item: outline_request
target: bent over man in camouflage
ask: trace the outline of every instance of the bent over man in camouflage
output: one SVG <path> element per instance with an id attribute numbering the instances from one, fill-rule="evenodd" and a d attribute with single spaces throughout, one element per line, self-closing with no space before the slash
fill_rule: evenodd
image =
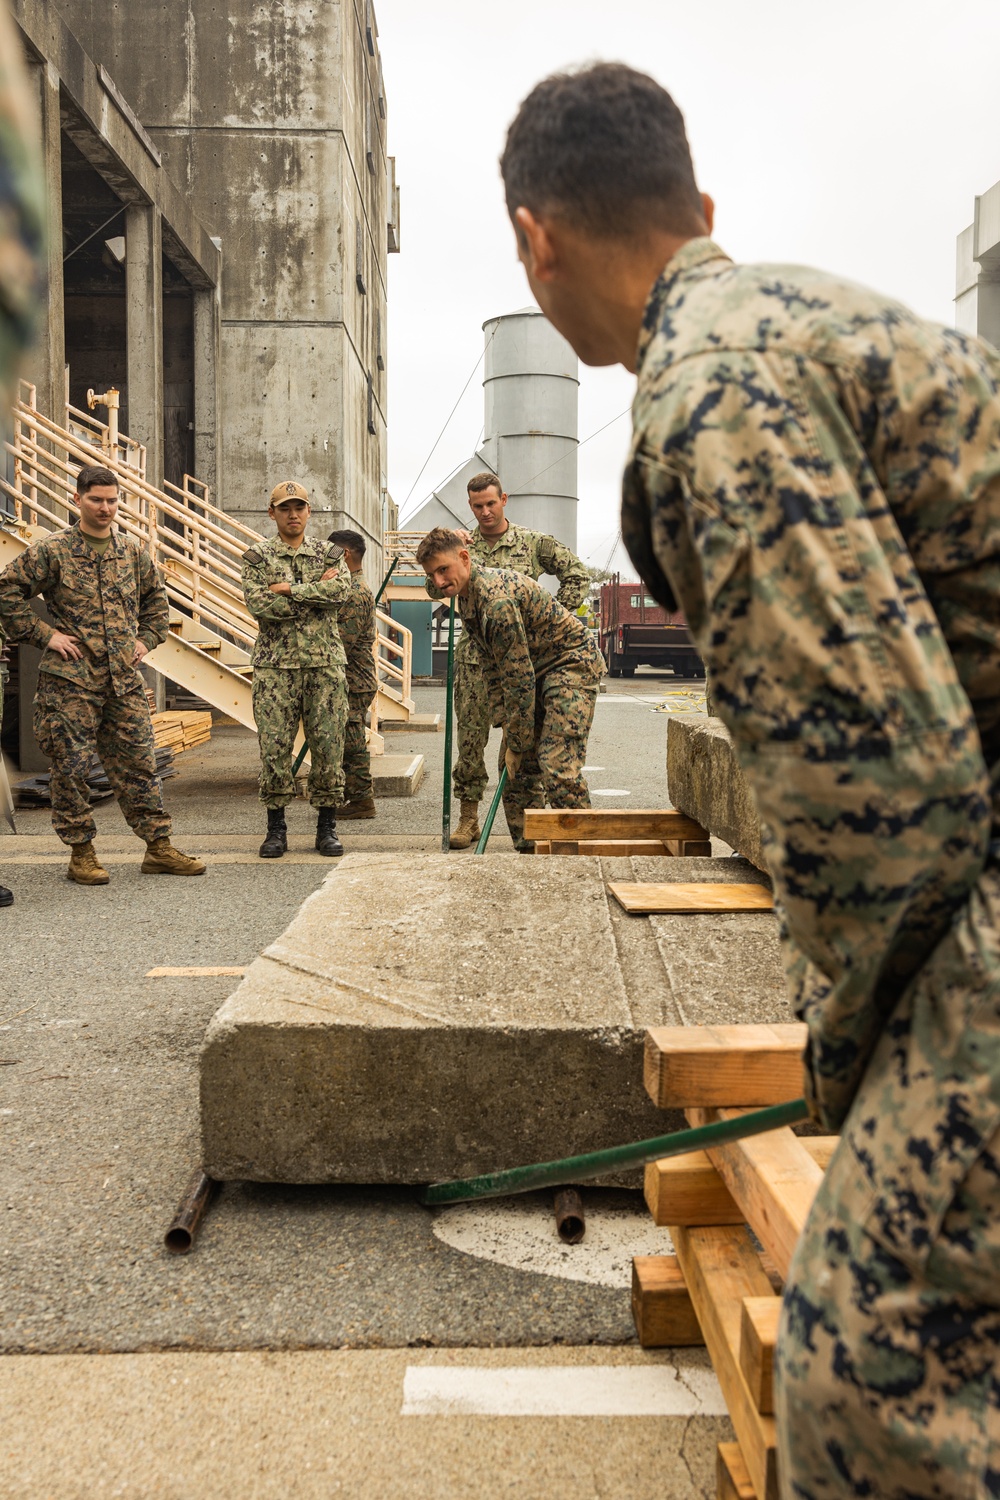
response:
<path id="1" fill-rule="evenodd" d="M 590 580 L 585 564 L 554 537 L 514 525 L 504 515 L 508 498 L 497 476 L 487 471 L 470 479 L 467 488 L 470 507 L 478 523 L 474 532 L 457 532 L 478 563 L 488 568 L 515 572 L 536 580 L 544 574 L 559 579 L 558 602 L 572 612 L 586 599 Z M 455 651 L 454 696 L 458 757 L 453 777 L 454 791 L 460 802 L 460 822 L 450 838 L 451 849 L 466 849 L 479 838 L 478 808 L 489 780 L 484 757 L 491 727 L 490 706 L 486 680 L 476 646 L 468 633 L 462 632 Z M 432 598 L 438 596 L 432 584 L 427 590 Z"/>
<path id="2" fill-rule="evenodd" d="M 1000 357 L 975 339 L 927 323 L 879 295 L 802 267 L 734 265 L 709 238 L 713 205 L 697 191 L 680 112 L 654 80 L 621 66 L 600 66 L 539 84 L 512 123 L 501 168 L 523 263 L 539 304 L 584 360 L 637 371 L 633 450 L 624 485 L 622 533 L 645 582 L 666 607 L 681 606 L 710 673 L 714 697 L 757 797 L 778 904 L 791 1002 L 808 1029 L 804 1084 L 816 1121 L 843 1133 L 790 1268 L 778 1348 L 777 1407 L 782 1491 L 801 1500 L 1000 1496 L 1000 846 L 995 789 L 1000 767 Z"/>
<path id="3" fill-rule="evenodd" d="M 430 531 L 417 548 L 417 559 L 442 597 L 457 596 L 459 613 L 484 672 L 493 724 L 504 727 L 503 759 L 510 777 L 503 798 L 508 827 L 518 852 L 533 852 L 533 842 L 524 839 L 525 807 L 587 808 L 591 805 L 583 769 L 599 683 L 607 667 L 584 622 L 567 612 L 540 584 L 520 574 L 479 567 L 457 534 L 440 528 Z"/>
<path id="4" fill-rule="evenodd" d="M 292 768 L 295 737 L 301 719 L 311 760 L 308 784 L 310 803 L 318 810 L 315 849 L 330 858 L 344 853 L 336 828 L 336 806 L 342 801 L 344 741 L 348 712 L 345 672 L 346 656 L 338 629 L 336 612 L 351 594 L 350 576 L 342 563 L 342 549 L 326 542 L 312 542 L 305 535 L 310 512 L 307 491 L 293 480 L 277 484 L 270 497 L 269 512 L 279 531 L 275 538 L 261 541 L 243 555 L 241 576 L 247 606 L 260 625 L 253 651 L 253 707 L 261 754 L 260 797 L 267 810 L 267 833 L 258 853 L 263 858 L 280 858 L 287 850 L 286 808 L 296 795 Z"/>
<path id="5" fill-rule="evenodd" d="M 31 546 L 0 573 L 0 618 L 12 641 L 26 642 L 42 649 L 33 725 L 40 748 L 51 758 L 52 821 L 59 838 L 72 849 L 67 877 L 82 885 L 108 884 L 108 873 L 98 862 L 92 845 L 96 834 L 87 781 L 96 751 L 129 826 L 148 846 L 140 868 L 145 873 L 202 875 L 206 865 L 182 853 L 170 843 L 171 822 L 163 807 L 147 698 L 137 669 L 143 658 L 167 637 L 169 614 L 166 593 L 151 557 L 136 541 L 113 528 L 119 499 L 116 475 L 101 466 L 81 469 L 74 501 L 79 513 L 78 523 Z M 31 610 L 29 599 L 42 596 L 54 624 L 48 624 Z"/>
<path id="6" fill-rule="evenodd" d="M 376 611 L 374 596 L 362 573 L 366 544 L 363 537 L 352 529 L 331 532 L 328 541 L 343 548 L 345 564 L 351 576 L 351 592 L 338 608 L 337 623 L 346 654 L 346 675 L 349 711 L 344 744 L 344 802 L 339 809 L 340 819 L 368 819 L 376 816 L 369 750 L 366 735 L 365 717 L 378 689 L 375 661 Z"/>

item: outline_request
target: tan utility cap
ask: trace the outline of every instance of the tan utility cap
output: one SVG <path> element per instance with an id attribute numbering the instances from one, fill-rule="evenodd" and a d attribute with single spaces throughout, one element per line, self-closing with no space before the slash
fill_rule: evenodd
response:
<path id="1" fill-rule="evenodd" d="M 296 500 L 309 502 L 308 492 L 303 486 L 293 481 L 283 481 L 274 488 L 270 496 L 270 505 L 279 506 L 283 501 Z"/>

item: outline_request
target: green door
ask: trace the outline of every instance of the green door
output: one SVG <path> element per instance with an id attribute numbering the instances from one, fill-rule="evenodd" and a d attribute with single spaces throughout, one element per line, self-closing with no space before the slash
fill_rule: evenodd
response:
<path id="1" fill-rule="evenodd" d="M 433 672 L 432 631 L 432 618 L 433 604 L 428 600 L 405 602 L 397 599 L 392 601 L 391 610 L 393 619 L 412 633 L 413 640 L 412 653 L 412 675 L 417 676 L 431 676 Z"/>

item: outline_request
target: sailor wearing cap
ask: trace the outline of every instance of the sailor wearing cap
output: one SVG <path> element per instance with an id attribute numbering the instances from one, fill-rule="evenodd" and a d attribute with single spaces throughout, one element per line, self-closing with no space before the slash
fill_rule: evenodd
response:
<path id="1" fill-rule="evenodd" d="M 253 705 L 261 756 L 260 797 L 267 810 L 267 835 L 259 850 L 261 858 L 279 858 L 287 850 L 286 807 L 294 798 L 293 743 L 301 719 L 311 761 L 308 783 L 309 801 L 318 812 L 315 848 L 324 855 L 335 856 L 344 852 L 336 830 L 335 809 L 344 799 L 343 751 L 348 712 L 345 651 L 337 625 L 337 611 L 351 595 L 351 578 L 338 545 L 306 537 L 310 510 L 307 489 L 290 479 L 277 485 L 271 493 L 268 513 L 277 526 L 277 535 L 255 545 L 242 556 L 242 584 L 248 608 L 258 622 L 259 632 L 253 651 Z"/>

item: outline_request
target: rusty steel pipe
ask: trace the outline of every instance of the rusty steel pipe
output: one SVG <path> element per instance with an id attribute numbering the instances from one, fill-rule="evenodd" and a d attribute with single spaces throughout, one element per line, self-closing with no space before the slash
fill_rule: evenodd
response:
<path id="1" fill-rule="evenodd" d="M 563 1187 L 555 1190 L 553 1203 L 557 1229 L 560 1238 L 567 1244 L 575 1244 L 581 1242 L 585 1235 L 585 1215 L 581 1196 L 578 1190 L 572 1187 Z"/>
<path id="2" fill-rule="evenodd" d="M 164 1238 L 165 1248 L 173 1254 L 186 1254 L 191 1250 L 196 1233 L 218 1185 L 216 1181 L 205 1174 L 199 1166 L 192 1176 Z"/>

